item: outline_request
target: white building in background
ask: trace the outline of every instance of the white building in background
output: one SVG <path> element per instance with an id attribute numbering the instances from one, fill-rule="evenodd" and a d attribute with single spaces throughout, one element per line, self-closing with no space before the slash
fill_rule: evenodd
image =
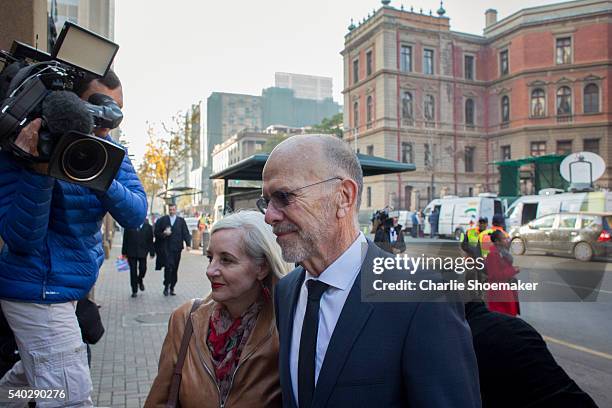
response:
<path id="1" fill-rule="evenodd" d="M 48 0 L 48 10 L 52 16 L 56 17 L 55 22 L 58 35 L 66 21 L 70 21 L 109 39 L 114 41 L 115 27 L 115 0 Z"/>
<path id="2" fill-rule="evenodd" d="M 331 99 L 333 94 L 333 82 L 331 77 L 325 77 L 292 73 L 276 72 L 275 75 L 275 87 L 292 89 L 296 98 L 318 100 Z"/>

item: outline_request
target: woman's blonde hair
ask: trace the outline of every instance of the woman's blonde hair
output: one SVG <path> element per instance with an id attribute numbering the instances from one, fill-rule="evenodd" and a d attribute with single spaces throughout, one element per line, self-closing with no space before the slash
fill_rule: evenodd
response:
<path id="1" fill-rule="evenodd" d="M 279 246 L 276 242 L 272 227 L 265 222 L 264 217 L 259 211 L 247 210 L 241 210 L 225 217 L 214 223 L 211 229 L 211 236 L 218 231 L 228 229 L 239 229 L 243 230 L 243 244 L 245 252 L 248 256 L 260 261 L 265 261 L 270 269 L 269 275 L 264 281 L 271 290 L 279 279 L 289 272 L 292 268 L 291 265 L 283 261 L 281 250 Z"/>

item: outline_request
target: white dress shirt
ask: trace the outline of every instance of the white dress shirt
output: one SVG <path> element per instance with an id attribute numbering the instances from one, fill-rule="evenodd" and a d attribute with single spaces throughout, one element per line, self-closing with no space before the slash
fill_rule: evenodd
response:
<path id="1" fill-rule="evenodd" d="M 317 337 L 317 345 L 315 367 L 315 384 L 316 384 L 330 340 L 347 298 L 360 269 L 366 254 L 367 241 L 361 231 L 351 246 L 325 270 L 321 274 L 318 278 L 311 275 L 306 270 L 305 279 L 301 287 L 294 317 L 290 353 L 290 369 L 292 385 L 296 402 L 298 405 L 298 364 L 301 333 L 306 310 L 308 290 L 305 282 L 311 279 L 322 281 L 330 286 L 325 292 L 320 300 L 319 321 Z"/>
<path id="2" fill-rule="evenodd" d="M 176 215 L 172 216 L 169 216 L 170 220 L 171 227 L 172 226 L 173 226 L 175 222 L 176 218 Z"/>

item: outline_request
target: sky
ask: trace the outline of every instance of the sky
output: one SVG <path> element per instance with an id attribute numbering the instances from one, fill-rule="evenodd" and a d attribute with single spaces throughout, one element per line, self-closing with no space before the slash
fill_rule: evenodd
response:
<path id="1" fill-rule="evenodd" d="M 343 62 L 340 54 L 351 17 L 356 23 L 381 6 L 380 0 L 236 0 L 232 1 L 192 0 L 115 0 L 115 40 L 120 46 L 115 62 L 115 69 L 123 84 L 124 98 L 124 119 L 121 126 L 136 164 L 140 163 L 145 151 L 147 122 L 159 129 L 162 121 L 168 122 L 173 115 L 208 97 L 213 91 L 260 95 L 262 89 L 274 86 L 274 72 L 286 72 L 333 77 L 334 100 L 342 104 Z M 495 8 L 500 20 L 523 8 L 559 2 L 554 0 L 450 0 L 443 3 L 450 21 L 451 30 L 481 35 L 484 27 L 486 9 Z M 441 4 L 433 0 L 411 0 L 406 2 L 392 1 L 390 5 L 398 9 L 402 3 L 407 10 L 413 5 L 415 11 L 421 8 L 428 14 L 430 9 L 435 13 Z"/>

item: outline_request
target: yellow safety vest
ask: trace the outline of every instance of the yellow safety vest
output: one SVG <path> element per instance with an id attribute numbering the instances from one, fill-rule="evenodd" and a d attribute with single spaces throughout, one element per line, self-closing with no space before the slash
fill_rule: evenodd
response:
<path id="1" fill-rule="evenodd" d="M 507 232 L 501 227 L 497 226 L 492 227 L 487 229 L 483 231 L 479 234 L 479 241 L 481 248 L 481 254 L 483 258 L 487 257 L 490 251 L 492 244 L 490 236 L 494 231 L 499 230 L 504 233 L 507 238 L 508 236 Z"/>

